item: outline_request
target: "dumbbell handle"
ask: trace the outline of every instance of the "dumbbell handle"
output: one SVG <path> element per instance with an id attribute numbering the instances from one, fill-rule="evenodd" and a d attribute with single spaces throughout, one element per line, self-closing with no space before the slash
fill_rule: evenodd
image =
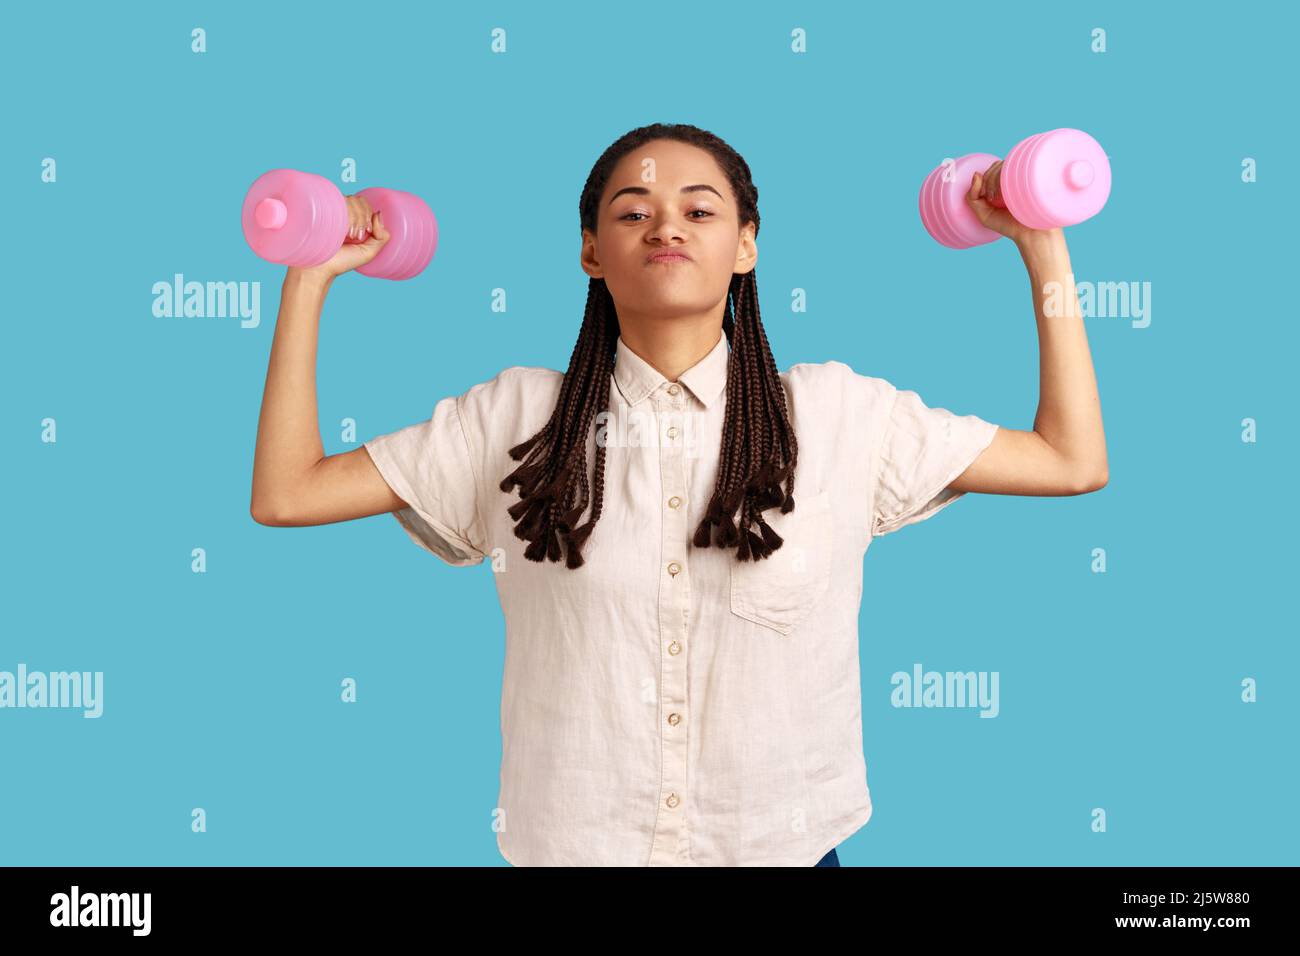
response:
<path id="1" fill-rule="evenodd" d="M 996 196 L 986 200 L 992 207 L 1003 209 L 1008 208 L 1000 193 Z M 985 176 L 985 180 L 982 184 L 983 189 L 988 189 L 989 180 L 986 174 L 987 170 L 985 170 L 980 173 Z M 945 181 L 950 181 L 954 178 L 950 173 L 945 173 Z M 1000 176 L 1000 169 L 993 174 L 995 178 Z M 965 186 L 968 190 L 970 184 L 966 182 Z"/>
<path id="2" fill-rule="evenodd" d="M 267 197 L 258 202 L 254 209 L 254 217 L 259 227 L 269 230 L 278 230 L 287 222 L 288 210 L 286 204 L 279 199 L 272 197 Z M 349 236 L 344 239 L 344 243 L 360 243 L 366 240 Z"/>

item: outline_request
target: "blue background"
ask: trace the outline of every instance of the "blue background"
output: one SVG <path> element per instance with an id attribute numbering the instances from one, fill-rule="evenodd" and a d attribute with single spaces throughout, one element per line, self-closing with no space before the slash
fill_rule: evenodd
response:
<path id="1" fill-rule="evenodd" d="M 94 4 L 6 6 L 0 62 L 6 87 L 6 367 L 0 381 L 7 512 L 0 669 L 104 671 L 105 716 L 87 721 L 78 710 L 0 710 L 0 862 L 16 864 L 502 864 L 490 824 L 498 796 L 504 627 L 489 564 L 453 570 L 414 546 L 389 515 L 314 528 L 262 528 L 248 514 L 257 419 L 284 269 L 254 257 L 239 232 L 239 205 L 251 181 L 273 166 L 337 176 L 344 157 L 357 159 L 359 183 L 413 190 L 436 210 L 442 239 L 431 267 L 409 283 L 340 278 L 324 308 L 318 360 L 319 413 L 326 453 L 346 452 L 339 422 L 354 417 L 358 442 L 427 418 L 436 402 L 515 364 L 565 368 L 584 307 L 576 202 L 593 161 L 622 132 L 653 121 L 694 123 L 719 134 L 747 158 L 760 191 L 759 280 L 764 320 L 779 366 L 838 359 L 954 411 L 1031 429 L 1038 396 L 1037 339 L 1026 272 L 1007 240 L 958 253 L 929 239 L 915 211 L 920 180 L 945 156 L 1004 151 L 1029 134 L 1065 125 L 1090 131 L 1110 154 L 1115 186 L 1103 213 L 1066 231 L 1077 281 L 1151 282 L 1151 326 L 1108 316 L 1086 320 L 1105 416 L 1111 479 L 1102 492 L 1068 499 L 970 495 L 938 517 L 876 542 L 867 558 L 861 631 L 864 739 L 874 818 L 839 849 L 843 864 L 1277 864 L 1297 862 L 1294 575 L 1296 404 L 1290 375 L 1297 350 L 1292 229 L 1297 214 L 1294 13 L 1272 6 L 1001 3 L 990 5 L 699 4 L 678 8 L 584 4 Z M 1001 672 L 1001 715 L 891 707 L 891 673 L 924 668 Z M 152 285 L 181 272 L 191 281 L 261 282 L 261 326 L 245 330 L 235 318 L 155 318 Z M 343 677 L 359 680 L 359 703 L 339 704 Z M 58 419 L 58 443 L 40 442 L 44 417 Z M 207 53 L 191 53 L 191 28 L 207 29 Z M 508 53 L 491 53 L 492 28 L 507 29 Z M 40 182 L 42 158 L 58 160 L 58 182 Z M 808 30 L 808 53 L 790 52 L 793 28 Z M 1241 182 L 1242 158 L 1258 160 L 1258 183 Z M 1240 701 L 1244 677 L 1259 681 L 1258 703 Z M 1092 28 L 1107 29 L 1107 53 L 1090 52 Z M 808 312 L 789 311 L 794 287 L 808 290 Z M 208 832 L 191 833 L 191 808 L 206 809 Z M 508 313 L 489 310 L 495 287 L 508 290 Z M 1091 808 L 1107 810 L 1107 833 L 1091 832 Z M 1245 417 L 1258 420 L 1258 443 L 1240 441 Z M 1091 573 L 1092 549 L 1107 550 L 1107 573 Z M 191 573 L 194 547 L 207 549 L 207 573 Z"/>

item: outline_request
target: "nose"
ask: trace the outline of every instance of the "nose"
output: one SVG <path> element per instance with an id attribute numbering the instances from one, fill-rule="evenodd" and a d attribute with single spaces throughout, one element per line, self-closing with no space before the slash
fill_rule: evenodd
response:
<path id="1" fill-rule="evenodd" d="M 681 240 L 685 238 L 686 231 L 685 224 L 686 220 L 671 213 L 665 213 L 658 217 L 647 234 L 647 239 L 656 240 L 661 244 L 668 244 L 675 240 Z"/>

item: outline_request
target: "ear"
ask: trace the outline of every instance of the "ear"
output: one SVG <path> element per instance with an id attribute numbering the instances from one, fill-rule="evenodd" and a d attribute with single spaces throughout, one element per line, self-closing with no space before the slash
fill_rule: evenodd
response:
<path id="1" fill-rule="evenodd" d="M 581 232 L 582 242 L 580 249 L 580 267 L 590 278 L 603 278 L 603 270 L 596 256 L 596 243 L 595 236 L 588 230 L 584 228 Z"/>
<path id="2" fill-rule="evenodd" d="M 751 272 L 756 266 L 758 255 L 754 227 L 752 223 L 747 223 L 741 229 L 738 241 L 737 255 L 732 272 L 738 274 L 745 274 Z"/>

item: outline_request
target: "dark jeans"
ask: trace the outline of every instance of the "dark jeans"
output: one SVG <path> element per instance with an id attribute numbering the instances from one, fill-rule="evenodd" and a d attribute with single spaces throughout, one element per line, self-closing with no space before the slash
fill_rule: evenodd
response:
<path id="1" fill-rule="evenodd" d="M 835 848 L 833 848 L 814 866 L 821 867 L 840 867 L 840 863 Z"/>

